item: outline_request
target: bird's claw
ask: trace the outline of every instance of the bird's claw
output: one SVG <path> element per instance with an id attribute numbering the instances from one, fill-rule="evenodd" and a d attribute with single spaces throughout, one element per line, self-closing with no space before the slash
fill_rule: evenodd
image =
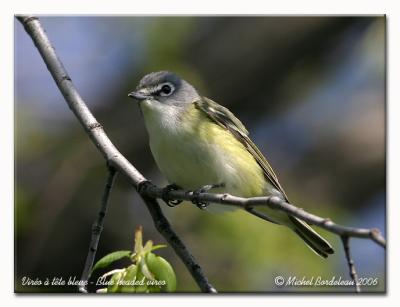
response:
<path id="1" fill-rule="evenodd" d="M 205 193 L 200 189 L 199 190 L 193 191 L 193 196 L 192 203 L 196 205 L 199 209 L 204 210 L 208 207 L 209 204 L 207 202 L 203 202 L 199 200 L 199 197 L 201 193 Z"/>
<path id="2" fill-rule="evenodd" d="M 175 184 L 170 184 L 163 188 L 162 196 L 161 197 L 164 202 L 170 207 L 174 207 L 182 203 L 182 200 L 173 200 L 169 199 L 169 195 L 168 194 L 170 191 L 179 190 L 182 188 Z"/>
<path id="3" fill-rule="evenodd" d="M 214 188 L 224 187 L 225 186 L 222 182 L 221 184 L 209 184 L 204 186 L 199 189 L 192 192 L 193 194 L 193 196 L 192 203 L 196 205 L 199 209 L 204 210 L 209 206 L 209 203 L 202 201 L 199 198 L 201 193 L 205 193 Z"/>

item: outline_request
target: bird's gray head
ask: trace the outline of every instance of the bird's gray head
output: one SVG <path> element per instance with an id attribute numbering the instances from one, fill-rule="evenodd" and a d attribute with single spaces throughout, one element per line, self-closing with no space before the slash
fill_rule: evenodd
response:
<path id="1" fill-rule="evenodd" d="M 200 98 L 200 97 L 194 87 L 174 73 L 166 71 L 158 71 L 160 72 L 155 72 L 145 75 L 140 81 L 136 89 L 127 95 L 140 101 L 146 100 L 152 103 L 159 103 L 171 106 L 182 106 L 192 102 Z"/>

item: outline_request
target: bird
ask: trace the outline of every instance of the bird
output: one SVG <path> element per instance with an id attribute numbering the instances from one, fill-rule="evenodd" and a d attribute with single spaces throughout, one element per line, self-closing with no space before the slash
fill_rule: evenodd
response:
<path id="1" fill-rule="evenodd" d="M 168 71 L 157 71 L 145 75 L 139 82 L 137 86 L 128 96 L 137 100 L 144 119 L 144 123 L 149 137 L 149 143 L 152 154 L 159 169 L 173 188 L 180 188 L 193 191 L 203 191 L 208 190 L 214 193 L 228 193 L 232 195 L 246 198 L 261 196 L 276 196 L 289 204 L 289 200 L 275 173 L 265 157 L 250 138 L 249 133 L 243 124 L 230 110 L 208 98 L 201 96 L 195 87 L 175 73 Z M 311 250 L 321 257 L 325 258 L 334 253 L 334 249 L 328 241 L 321 236 L 304 221 L 279 210 L 273 209 L 266 206 L 262 209 L 258 206 L 249 212 L 270 222 L 288 227 L 302 239 Z"/>

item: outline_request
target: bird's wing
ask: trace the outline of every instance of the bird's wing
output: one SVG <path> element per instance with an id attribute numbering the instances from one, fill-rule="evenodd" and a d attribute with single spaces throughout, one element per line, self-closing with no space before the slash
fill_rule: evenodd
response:
<path id="1" fill-rule="evenodd" d="M 253 142 L 249 138 L 249 133 L 240 120 L 235 117 L 233 113 L 226 108 L 211 100 L 203 96 L 201 99 L 194 102 L 195 106 L 206 114 L 215 123 L 231 132 L 234 137 L 243 144 L 248 151 L 254 158 L 263 170 L 266 178 L 286 199 L 288 201 L 286 194 L 283 189 L 278 180 L 277 177 L 272 168 L 264 156 Z"/>

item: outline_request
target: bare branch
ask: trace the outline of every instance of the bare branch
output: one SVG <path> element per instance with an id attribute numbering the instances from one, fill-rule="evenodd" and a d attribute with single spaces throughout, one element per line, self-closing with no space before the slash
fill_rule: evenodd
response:
<path id="1" fill-rule="evenodd" d="M 347 236 L 341 236 L 342 241 L 348 266 L 349 270 L 350 277 L 351 277 L 354 283 L 355 288 L 355 292 L 359 293 L 361 290 L 360 286 L 358 282 L 358 276 L 356 271 L 355 264 L 351 256 L 350 251 L 349 237 Z"/>
<path id="2" fill-rule="evenodd" d="M 118 151 L 88 108 L 73 84 L 61 61 L 59 60 L 57 55 L 38 18 L 34 16 L 17 16 L 17 19 L 21 22 L 29 36 L 30 36 L 42 57 L 48 69 L 70 108 L 78 119 L 88 135 L 109 164 L 126 177 L 133 186 L 137 189 L 141 183 L 147 181 L 141 173 Z M 204 275 L 199 265 L 173 230 L 162 212 L 156 200 L 149 197 L 142 197 L 151 214 L 157 228 L 167 241 L 172 247 L 188 269 L 200 288 L 204 292 L 217 292 Z"/>
<path id="3" fill-rule="evenodd" d="M 173 231 L 170 224 L 162 212 L 160 207 L 155 199 L 147 196 L 141 195 L 151 215 L 154 222 L 156 228 L 163 236 L 167 241 L 174 249 L 175 253 L 182 259 L 190 273 L 196 281 L 198 285 L 203 292 L 213 293 L 217 292 L 215 288 L 211 285 L 206 277 L 203 272 L 199 264 L 198 264 L 185 245 L 180 239 L 177 234 Z"/>
<path id="4" fill-rule="evenodd" d="M 116 174 L 116 170 L 112 167 L 108 167 L 108 176 L 101 202 L 100 210 L 98 214 L 97 218 L 92 227 L 92 234 L 89 249 L 81 279 L 81 283 L 78 287 L 78 291 L 83 293 L 87 293 L 87 283 L 90 277 L 98 246 L 102 230 L 103 230 L 104 219 L 106 215 L 107 211 L 108 201 L 111 190 L 115 180 Z"/>
<path id="5" fill-rule="evenodd" d="M 145 191 L 141 191 L 143 195 L 147 195 L 151 197 L 158 198 L 166 197 L 171 200 L 183 200 L 192 201 L 194 200 L 203 202 L 214 203 L 229 206 L 235 206 L 247 210 L 257 206 L 268 206 L 273 209 L 280 210 L 314 225 L 341 236 L 355 237 L 369 239 L 386 248 L 386 241 L 378 229 L 372 229 L 356 228 L 344 226 L 335 223 L 328 218 L 323 218 L 313 214 L 309 213 L 304 210 L 284 201 L 278 197 L 274 196 L 257 197 L 249 198 L 243 198 L 226 194 L 200 193 L 194 193 L 191 191 L 175 190 L 167 192 L 163 189 L 150 184 L 145 186 Z"/>

